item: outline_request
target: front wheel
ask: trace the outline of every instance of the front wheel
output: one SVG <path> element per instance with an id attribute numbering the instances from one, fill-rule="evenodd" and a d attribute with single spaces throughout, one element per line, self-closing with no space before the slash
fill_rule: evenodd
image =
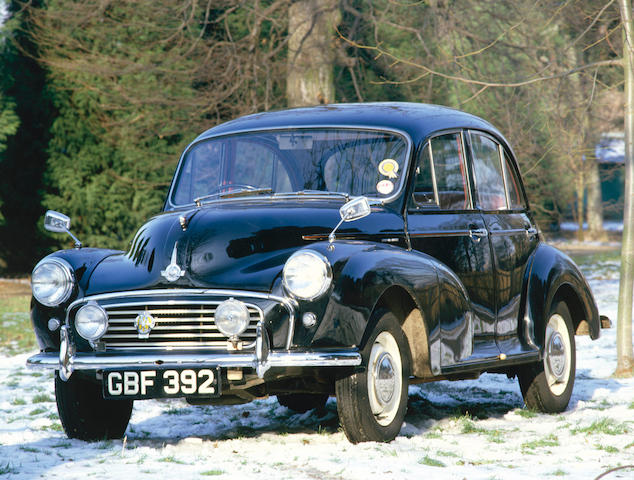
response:
<path id="1" fill-rule="evenodd" d="M 394 439 L 400 430 L 406 413 L 407 405 L 408 382 L 411 370 L 411 363 L 407 339 L 396 317 L 390 312 L 379 312 L 380 317 L 362 353 L 363 363 L 366 370 L 336 381 L 337 408 L 342 427 L 350 442 L 355 443 L 369 441 L 388 442 Z"/>
<path id="2" fill-rule="evenodd" d="M 527 408 L 547 413 L 558 413 L 564 411 L 567 407 L 572 393 L 576 369 L 576 355 L 575 342 L 571 317 L 569 310 L 565 302 L 560 301 L 555 303 L 551 309 L 545 331 L 543 359 L 541 362 L 524 367 L 518 374 L 518 380 Z"/>
<path id="3" fill-rule="evenodd" d="M 83 377 L 76 373 L 70 377 L 68 381 L 63 381 L 56 371 L 55 380 L 55 393 L 59 416 L 65 432 L 68 437 L 88 441 L 121 438 L 126 430 L 131 415 L 133 404 L 133 400 L 107 400 L 103 398 L 102 391 L 100 383 Z"/>

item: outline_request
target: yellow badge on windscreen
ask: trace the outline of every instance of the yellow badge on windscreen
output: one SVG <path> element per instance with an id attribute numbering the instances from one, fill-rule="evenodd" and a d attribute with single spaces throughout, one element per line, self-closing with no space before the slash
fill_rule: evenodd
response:
<path id="1" fill-rule="evenodd" d="M 388 158 L 380 162 L 378 166 L 379 173 L 386 177 L 394 179 L 397 178 L 397 174 L 399 169 L 399 164 L 393 159 Z"/>

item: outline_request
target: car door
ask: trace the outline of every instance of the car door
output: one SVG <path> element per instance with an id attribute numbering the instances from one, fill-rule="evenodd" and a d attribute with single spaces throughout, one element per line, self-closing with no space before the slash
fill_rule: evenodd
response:
<path id="1" fill-rule="evenodd" d="M 488 231 L 494 262 L 494 275 L 496 314 L 495 337 L 501 352 L 508 356 L 525 352 L 529 348 L 520 342 L 519 330 L 520 326 L 519 320 L 523 278 L 529 257 L 537 245 L 538 240 L 537 231 L 528 214 L 523 190 L 511 155 L 498 141 L 491 136 L 481 132 L 470 131 L 468 135 L 473 167 L 476 196 L 476 205 L 480 210 Z"/>
<path id="2" fill-rule="evenodd" d="M 469 317 L 466 322 L 457 321 L 456 312 L 451 310 L 452 300 L 446 297 L 453 293 L 440 289 L 441 365 L 446 366 L 482 358 L 496 357 L 499 353 L 495 340 L 495 307 L 493 265 L 486 227 L 481 214 L 474 206 L 462 131 L 451 131 L 432 137 L 419 152 L 414 172 L 412 190 L 407 213 L 407 226 L 412 248 L 430 255 L 446 265 L 459 279 L 465 287 L 471 303 Z"/>

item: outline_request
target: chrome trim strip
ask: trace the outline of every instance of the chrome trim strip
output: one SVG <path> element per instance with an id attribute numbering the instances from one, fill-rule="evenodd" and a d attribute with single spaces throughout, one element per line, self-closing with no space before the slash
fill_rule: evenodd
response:
<path id="1" fill-rule="evenodd" d="M 525 235 L 527 234 L 527 229 L 523 228 L 517 228 L 519 229 L 514 229 L 500 230 L 490 231 L 490 235 L 493 236 L 507 236 L 520 234 Z"/>
<path id="2" fill-rule="evenodd" d="M 293 299 L 285 297 L 281 297 L 263 292 L 259 292 L 235 290 L 209 289 L 158 289 L 154 290 L 140 290 L 121 292 L 117 292 L 87 296 L 76 300 L 70 304 L 66 311 L 66 317 L 65 322 L 67 326 L 71 326 L 69 316 L 72 309 L 83 303 L 90 301 L 96 301 L 123 298 L 130 298 L 146 296 L 183 296 L 212 295 L 223 296 L 246 297 L 273 301 L 281 304 L 285 307 L 289 314 L 289 326 L 287 339 L 285 347 L 287 350 L 291 348 L 295 324 L 295 311 L 298 306 L 297 302 Z M 163 303 L 170 303 L 169 299 Z M 175 303 L 180 300 L 174 300 Z M 202 300 L 201 303 L 206 301 Z"/>
<path id="3" fill-rule="evenodd" d="M 239 353 L 190 353 L 168 354 L 161 352 L 130 355 L 87 353 L 77 352 L 73 357 L 72 363 L 74 370 L 91 370 L 109 368 L 132 368 L 146 366 L 154 366 L 158 368 L 172 368 L 180 366 L 206 366 L 210 365 L 224 367 L 255 367 L 258 362 L 256 355 Z M 267 366 L 271 368 L 296 367 L 318 367 L 357 366 L 361 364 L 361 356 L 357 349 L 350 350 L 294 352 L 286 351 L 271 351 L 265 361 Z M 37 354 L 27 359 L 27 366 L 31 368 L 46 368 L 59 370 L 60 366 L 59 354 L 55 352 Z"/>
<path id="4" fill-rule="evenodd" d="M 380 133 L 387 132 L 401 135 L 407 141 L 407 151 L 405 157 L 405 164 L 401 170 L 405 173 L 401 177 L 399 187 L 391 196 L 385 198 L 371 197 L 367 197 L 379 201 L 383 204 L 389 203 L 398 197 L 402 192 L 407 182 L 405 181 L 410 164 L 412 154 L 414 150 L 413 141 L 409 134 L 402 130 L 386 126 L 357 125 L 321 124 L 310 125 L 292 126 L 293 125 L 236 130 L 235 131 L 203 136 L 205 132 L 192 141 L 184 150 L 179 159 L 166 200 L 166 206 L 170 209 L 176 209 L 192 207 L 196 207 L 195 203 L 179 205 L 172 203 L 172 197 L 176 179 L 180 175 L 183 159 L 193 146 L 204 141 L 208 141 L 212 139 L 248 133 L 272 131 L 291 130 L 332 129 L 361 130 Z M 164 207 L 163 211 L 168 210 Z"/>
<path id="5" fill-rule="evenodd" d="M 421 237 L 472 237 L 472 230 L 438 230 L 436 231 L 420 232 L 414 233 L 410 233 L 410 237 L 418 238 Z"/>

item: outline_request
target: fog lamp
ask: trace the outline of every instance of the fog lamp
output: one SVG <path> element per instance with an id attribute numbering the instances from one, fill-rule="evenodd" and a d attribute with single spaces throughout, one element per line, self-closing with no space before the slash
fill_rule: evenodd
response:
<path id="1" fill-rule="evenodd" d="M 79 335 L 90 341 L 98 340 L 106 332 L 108 325 L 108 316 L 105 310 L 100 306 L 94 302 L 90 302 L 79 309 L 75 317 L 75 327 Z"/>
<path id="2" fill-rule="evenodd" d="M 250 316 L 246 305 L 242 302 L 232 298 L 219 304 L 215 313 L 215 322 L 219 331 L 226 336 L 231 338 L 236 337 L 245 331 L 248 326 Z"/>

